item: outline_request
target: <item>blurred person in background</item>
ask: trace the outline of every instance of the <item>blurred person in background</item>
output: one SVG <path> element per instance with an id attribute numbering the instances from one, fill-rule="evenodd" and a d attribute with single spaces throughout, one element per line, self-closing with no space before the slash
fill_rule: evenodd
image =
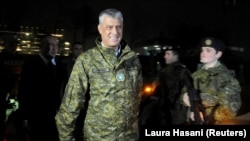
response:
<path id="1" fill-rule="evenodd" d="M 71 52 L 69 56 L 62 60 L 62 64 L 64 65 L 66 70 L 67 70 L 67 77 L 69 78 L 71 72 L 73 68 L 73 66 L 77 58 L 84 50 L 83 51 L 83 46 L 81 42 L 80 42 L 77 41 L 73 43 L 71 47 Z"/>
<path id="2" fill-rule="evenodd" d="M 63 100 L 59 110 L 56 116 L 56 121 L 60 139 L 62 141 L 72 141 L 75 139 L 73 132 L 76 120 L 82 108 L 84 108 L 85 103 L 88 102 L 88 107 L 86 117 L 84 120 L 84 140 L 89 141 L 98 141 L 105 140 L 109 141 L 113 140 L 136 141 L 139 137 L 138 119 L 141 96 L 140 94 L 142 85 L 141 65 L 139 59 L 134 51 L 132 51 L 123 38 L 123 15 L 119 10 L 113 9 L 106 9 L 99 14 L 99 19 L 98 30 L 101 36 L 96 39 L 96 47 L 90 49 L 84 52 L 77 58 L 66 87 Z M 89 94 L 90 99 L 86 101 L 86 95 Z"/>
<path id="3" fill-rule="evenodd" d="M 24 63 L 23 56 L 18 53 L 17 50 L 18 45 L 18 41 L 16 37 L 12 35 L 5 35 L 7 36 L 3 36 L 4 44 L 3 43 L 4 48 L 0 54 L 0 141 L 2 141 L 4 137 L 4 133 L 7 131 L 4 131 L 10 115 L 16 110 L 18 109 L 18 102 L 16 98 L 18 93 L 19 82 L 22 69 L 23 61 Z M 7 111 L 11 111 L 9 112 L 7 114 Z M 11 100 L 16 100 L 14 101 Z"/>
<path id="4" fill-rule="evenodd" d="M 62 84 L 62 78 L 61 74 L 62 70 L 60 63 L 57 59 L 56 55 L 58 51 L 58 40 L 56 37 L 48 35 L 42 40 L 41 45 L 41 51 L 39 55 L 31 56 L 24 62 L 22 75 L 21 76 L 21 81 L 19 98 L 20 104 L 20 109 L 24 114 L 24 124 L 30 128 L 29 139 L 31 141 L 46 141 L 44 140 L 58 141 L 58 135 L 54 118 L 60 104 L 60 95 Z"/>

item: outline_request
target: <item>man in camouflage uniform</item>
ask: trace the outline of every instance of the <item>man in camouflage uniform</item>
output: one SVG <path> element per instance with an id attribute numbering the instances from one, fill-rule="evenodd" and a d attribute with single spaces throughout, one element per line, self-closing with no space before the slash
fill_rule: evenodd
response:
<path id="1" fill-rule="evenodd" d="M 199 90 L 202 103 L 205 109 L 204 115 L 202 115 L 202 119 L 207 120 L 208 124 L 216 124 L 223 120 L 230 119 L 236 116 L 238 111 L 241 106 L 241 96 L 240 98 L 241 89 L 240 85 L 238 81 L 232 74 L 232 72 L 223 65 L 219 60 L 223 53 L 225 47 L 223 43 L 217 39 L 210 37 L 202 39 L 200 47 L 201 45 L 200 61 L 202 64 L 199 69 L 192 74 L 194 80 L 194 84 L 197 90 Z M 190 106 L 189 98 L 186 92 L 183 96 L 184 103 Z M 191 110 L 190 119 L 194 120 L 193 112 Z"/>
<path id="2" fill-rule="evenodd" d="M 60 141 L 70 141 L 74 140 L 73 134 L 73 130 L 75 126 L 76 118 L 78 117 L 80 110 L 84 107 L 84 103 L 89 102 L 84 125 L 84 139 L 88 141 L 133 141 L 137 140 L 139 136 L 138 121 L 139 108 L 141 99 L 140 93 L 142 85 L 141 65 L 137 56 L 126 44 L 124 40 L 122 40 L 123 26 L 123 17 L 121 12 L 115 9 L 106 9 L 99 14 L 99 21 L 98 30 L 102 38 L 97 38 L 96 41 L 97 46 L 81 54 L 77 59 L 74 66 L 67 85 L 65 91 L 63 100 L 59 110 L 55 118 L 57 123 L 57 127 L 59 132 Z M 89 90 L 89 101 L 86 100 L 87 92 Z"/>

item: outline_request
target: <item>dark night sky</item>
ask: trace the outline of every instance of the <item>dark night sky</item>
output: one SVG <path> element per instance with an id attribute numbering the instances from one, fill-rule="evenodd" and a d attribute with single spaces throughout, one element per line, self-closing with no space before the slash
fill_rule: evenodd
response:
<path id="1" fill-rule="evenodd" d="M 7 24 L 13 29 L 17 28 L 21 25 L 28 26 L 38 26 L 55 28 L 76 29 L 83 28 L 83 37 L 90 35 L 95 34 L 97 25 L 98 13 L 105 8 L 116 8 L 122 11 L 124 15 L 124 36 L 130 44 L 136 46 L 142 42 L 156 40 L 160 41 L 165 40 L 174 40 L 188 47 L 192 47 L 197 44 L 201 37 L 206 36 L 214 36 L 222 40 L 229 46 L 234 46 L 246 48 L 250 45 L 250 13 L 250 2 L 247 0 L 168 0 L 97 0 L 69 0 L 71 1 L 55 0 L 32 1 L 24 0 L 15 1 L 11 0 L 2 0 L 0 3 L 0 24 Z"/>

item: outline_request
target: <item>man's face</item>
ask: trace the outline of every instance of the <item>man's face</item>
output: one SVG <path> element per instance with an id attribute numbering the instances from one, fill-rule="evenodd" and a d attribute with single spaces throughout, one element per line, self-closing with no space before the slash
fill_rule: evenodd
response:
<path id="1" fill-rule="evenodd" d="M 82 45 L 77 44 L 73 46 L 73 48 L 72 52 L 75 58 L 76 56 L 76 58 L 83 52 L 83 48 Z"/>
<path id="2" fill-rule="evenodd" d="M 217 61 L 220 57 L 221 56 L 221 52 L 215 52 L 217 51 L 213 48 L 209 47 L 202 47 L 201 49 L 200 58 L 200 62 L 204 64 L 210 64 Z"/>
<path id="3" fill-rule="evenodd" d="M 49 46 L 49 50 L 48 54 L 53 57 L 55 57 L 58 51 L 58 42 L 57 38 L 53 37 L 49 37 L 48 40 Z"/>
<path id="4" fill-rule="evenodd" d="M 117 47 L 119 44 L 122 38 L 123 34 L 123 24 L 121 20 L 119 19 L 115 19 L 111 17 L 107 16 L 106 15 L 103 19 L 103 22 L 98 25 L 98 30 L 100 34 L 102 39 L 102 43 L 103 43 L 105 47 Z"/>
<path id="5" fill-rule="evenodd" d="M 166 65 L 167 64 L 171 64 L 177 61 L 178 61 L 178 55 L 177 55 L 174 53 L 172 52 L 174 51 L 168 50 L 166 51 L 165 52 L 164 58 L 165 60 Z"/>

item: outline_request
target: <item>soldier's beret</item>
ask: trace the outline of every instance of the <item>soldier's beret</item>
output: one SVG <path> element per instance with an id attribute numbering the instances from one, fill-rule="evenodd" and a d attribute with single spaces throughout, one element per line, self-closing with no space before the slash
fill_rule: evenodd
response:
<path id="1" fill-rule="evenodd" d="M 217 51 L 221 51 L 224 52 L 225 48 L 225 47 L 224 43 L 219 40 L 212 37 L 206 37 L 202 39 L 200 43 L 200 47 L 209 47 L 213 48 Z"/>
<path id="2" fill-rule="evenodd" d="M 181 50 L 180 46 L 173 45 L 165 47 L 164 51 L 166 51 L 170 50 L 180 52 Z"/>

